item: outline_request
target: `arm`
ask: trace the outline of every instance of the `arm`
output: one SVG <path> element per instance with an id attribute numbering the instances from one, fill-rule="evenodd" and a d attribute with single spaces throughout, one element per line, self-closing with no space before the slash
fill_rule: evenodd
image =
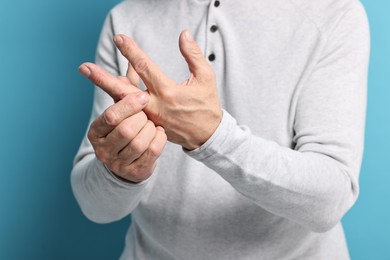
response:
<path id="1" fill-rule="evenodd" d="M 367 72 L 369 49 L 369 33 L 365 15 L 363 9 L 351 9 L 334 30 L 320 60 L 306 81 L 299 95 L 296 111 L 294 129 L 294 150 L 279 146 L 274 142 L 253 135 L 247 127 L 240 125 L 225 111 L 222 122 L 211 138 L 200 148 L 187 154 L 202 162 L 217 172 L 241 193 L 262 207 L 273 213 L 294 221 L 314 231 L 321 232 L 326 231 L 333 227 L 353 204 L 357 198 L 359 190 L 358 179 L 363 149 L 364 126 L 365 120 Z"/>
<path id="2" fill-rule="evenodd" d="M 90 128 L 75 159 L 71 177 L 72 188 L 75 196 L 82 210 L 87 217 L 96 222 L 104 223 L 117 220 L 129 214 L 137 205 L 141 198 L 148 181 L 144 181 L 151 176 L 156 165 L 156 161 L 161 153 L 166 141 L 166 136 L 163 129 L 154 125 L 142 111 L 148 100 L 148 95 L 142 92 L 135 87 L 139 82 L 130 68 L 126 77 L 107 77 L 99 84 L 126 84 L 131 93 L 124 98 L 116 99 L 117 103 L 110 102 L 107 94 L 96 88 Z M 117 76 L 115 47 L 113 46 L 110 19 L 108 18 L 104 26 L 97 53 L 97 63 L 113 74 Z M 81 66 L 79 71 L 85 75 L 90 73 L 87 66 Z M 97 71 L 97 73 L 105 73 L 105 71 Z"/>
<path id="3" fill-rule="evenodd" d="M 369 48 L 367 23 L 364 11 L 355 9 L 347 13 L 343 19 L 334 30 L 320 60 L 307 79 L 299 97 L 295 119 L 295 148 L 291 149 L 252 134 L 248 127 L 239 125 L 225 110 L 222 116 L 215 88 L 215 81 L 212 70 L 194 41 L 182 34 L 179 41 L 180 49 L 188 64 L 192 76 L 182 84 L 177 84 L 163 74 L 132 40 L 124 36 L 116 36 L 116 43 L 120 51 L 129 61 L 147 86 L 151 99 L 145 110 L 149 118 L 166 129 L 169 140 L 183 146 L 189 155 L 216 171 L 238 191 L 255 203 L 272 213 L 296 222 L 316 232 L 324 232 L 333 227 L 353 204 L 358 194 L 358 179 L 363 147 L 367 70 Z M 98 83 L 102 79 L 95 79 Z"/>

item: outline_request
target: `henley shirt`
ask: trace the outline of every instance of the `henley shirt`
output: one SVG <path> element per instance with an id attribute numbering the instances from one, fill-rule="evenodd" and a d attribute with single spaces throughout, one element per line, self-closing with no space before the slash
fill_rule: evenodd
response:
<path id="1" fill-rule="evenodd" d="M 183 29 L 188 29 L 215 70 L 219 97 L 223 108 L 223 118 L 217 129 L 205 144 L 193 151 L 186 151 L 176 144 L 168 143 L 159 159 L 154 174 L 148 179 L 138 184 L 127 183 L 117 178 L 96 158 L 91 144 L 85 137 L 76 156 L 71 177 L 73 192 L 84 214 L 95 223 L 110 223 L 131 215 L 131 222 L 121 259 L 224 259 L 333 259 L 350 259 L 343 230 L 340 220 L 356 201 L 359 191 L 358 180 L 363 151 L 369 47 L 369 30 L 366 14 L 359 0 L 212 0 L 127 0 L 112 9 L 104 24 L 97 50 L 96 63 L 114 75 L 125 75 L 128 64 L 112 42 L 115 34 L 125 34 L 134 39 L 166 75 L 180 83 L 189 77 L 188 67 L 178 48 L 178 36 Z M 96 87 L 91 122 L 114 102 L 111 97 Z"/>

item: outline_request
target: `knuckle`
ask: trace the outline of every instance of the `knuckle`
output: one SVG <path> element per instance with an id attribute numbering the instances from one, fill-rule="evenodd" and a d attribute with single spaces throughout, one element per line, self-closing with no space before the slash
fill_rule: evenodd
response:
<path id="1" fill-rule="evenodd" d="M 124 138 L 132 138 L 134 135 L 133 129 L 125 124 L 120 124 L 117 128 L 117 132 L 119 137 Z"/>
<path id="2" fill-rule="evenodd" d="M 111 126 L 114 126 L 118 124 L 118 117 L 116 111 L 115 111 L 112 109 L 108 109 L 104 112 L 103 116 L 106 123 L 107 124 Z"/>
<path id="3" fill-rule="evenodd" d="M 106 78 L 107 80 L 107 74 L 106 76 L 105 72 L 99 71 L 95 71 L 97 72 L 92 73 L 92 76 L 94 84 L 100 87 L 105 87 L 107 83 Z"/>
<path id="4" fill-rule="evenodd" d="M 175 101 L 176 99 L 176 90 L 175 92 L 174 88 L 166 88 L 161 94 L 163 98 L 164 99 L 169 102 L 170 101 Z"/>
<path id="5" fill-rule="evenodd" d="M 203 56 L 203 55 L 199 47 L 195 46 L 191 46 L 189 49 L 189 52 L 191 56 L 200 57 L 198 56 Z"/>
<path id="6" fill-rule="evenodd" d="M 168 137 L 165 131 L 161 131 L 158 133 L 160 133 L 162 141 L 165 145 L 166 141 L 167 143 Z"/>
<path id="7" fill-rule="evenodd" d="M 96 148 L 95 151 L 95 155 L 98 160 L 104 163 L 107 163 L 108 161 L 108 154 L 104 149 L 100 148 Z"/>
<path id="8" fill-rule="evenodd" d="M 146 59 L 147 58 L 140 58 L 135 62 L 134 66 L 134 70 L 135 69 L 137 73 L 143 73 L 147 71 L 148 71 L 149 68 L 148 63 Z"/>
<path id="9" fill-rule="evenodd" d="M 112 89 L 116 90 L 115 91 L 115 99 L 114 97 L 115 102 L 117 102 L 121 100 L 126 97 L 128 93 L 127 90 L 127 83 L 123 82 L 121 82 L 125 80 L 119 80 L 114 83 L 113 82 Z"/>
<path id="10" fill-rule="evenodd" d="M 150 145 L 148 150 L 149 154 L 153 157 L 159 157 L 162 153 L 164 147 L 167 141 L 167 136 L 165 133 L 161 133 L 160 140 L 159 142 L 154 142 Z"/>
<path id="11" fill-rule="evenodd" d="M 99 73 L 97 73 L 93 75 L 92 78 L 93 81 L 95 85 L 99 86 L 103 86 L 104 83 L 103 78 Z"/>
<path id="12" fill-rule="evenodd" d="M 161 154 L 162 150 L 160 146 L 156 144 L 151 144 L 149 147 L 148 151 L 151 156 L 154 157 L 159 157 Z"/>
<path id="13" fill-rule="evenodd" d="M 127 110 L 132 111 L 129 113 L 133 114 L 138 112 L 141 111 L 141 107 L 137 105 L 140 103 L 136 100 L 136 96 L 134 95 L 127 95 L 123 100 L 123 101 L 125 105 Z"/>
<path id="14" fill-rule="evenodd" d="M 145 142 L 141 141 L 143 140 L 138 139 L 134 139 L 130 144 L 130 146 L 132 150 L 133 151 L 137 154 L 142 154 L 147 148 Z"/>
<path id="15" fill-rule="evenodd" d="M 95 128 L 94 128 L 93 124 L 92 124 L 88 131 L 87 136 L 88 139 L 92 144 L 95 140 L 97 135 L 96 134 Z"/>

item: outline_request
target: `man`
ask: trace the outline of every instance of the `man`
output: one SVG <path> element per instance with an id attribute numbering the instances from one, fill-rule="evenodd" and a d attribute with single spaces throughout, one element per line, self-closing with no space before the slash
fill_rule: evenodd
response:
<path id="1" fill-rule="evenodd" d="M 132 223 L 127 235 L 122 259 L 348 259 L 349 255 L 340 220 L 356 200 L 359 191 L 358 180 L 363 148 L 369 37 L 366 15 L 358 0 L 276 0 L 212 1 L 204 0 L 150 1 L 125 1 L 113 9 L 105 22 L 97 51 L 97 65 L 87 63 L 80 66 L 79 71 L 97 85 L 90 127 L 77 155 L 72 173 L 72 187 L 82 210 L 88 218 L 99 223 L 108 223 L 132 214 Z M 179 49 L 175 42 L 179 34 Z"/>

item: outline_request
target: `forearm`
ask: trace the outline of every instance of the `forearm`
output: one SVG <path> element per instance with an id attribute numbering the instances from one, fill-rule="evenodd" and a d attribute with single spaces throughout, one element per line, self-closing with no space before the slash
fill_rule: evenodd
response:
<path id="1" fill-rule="evenodd" d="M 252 133 L 248 127 L 240 126 L 232 116 L 225 112 L 222 122 L 215 133 L 201 148 L 188 153 L 193 157 L 217 172 L 238 191 L 257 204 L 270 212 L 296 222 L 314 231 L 325 231 L 333 227 L 353 204 L 357 197 L 359 189 L 358 180 L 363 150 L 364 136 L 367 80 L 369 53 L 369 30 L 366 15 L 361 5 L 357 3 L 345 13 L 335 27 L 325 36 L 328 40 L 318 56 L 312 56 L 315 61 L 305 69 L 296 88 L 289 107 L 289 114 L 294 116 L 291 126 L 291 147 L 284 147 L 271 140 L 260 132 Z M 266 121 L 258 122 L 253 117 L 251 122 L 267 125 Z"/>
<path id="2" fill-rule="evenodd" d="M 236 121 L 225 111 L 222 123 L 209 141 L 199 149 L 189 152 L 189 155 L 202 162 L 222 176 L 226 180 L 238 191 L 263 208 L 275 214 L 299 223 L 315 231 L 326 231 L 335 225 L 350 207 L 356 199 L 358 191 L 357 180 L 353 177 L 358 175 L 358 168 L 350 168 L 323 153 L 306 151 L 298 151 L 281 146 L 274 142 L 253 135 L 248 128 L 238 126 Z"/>

